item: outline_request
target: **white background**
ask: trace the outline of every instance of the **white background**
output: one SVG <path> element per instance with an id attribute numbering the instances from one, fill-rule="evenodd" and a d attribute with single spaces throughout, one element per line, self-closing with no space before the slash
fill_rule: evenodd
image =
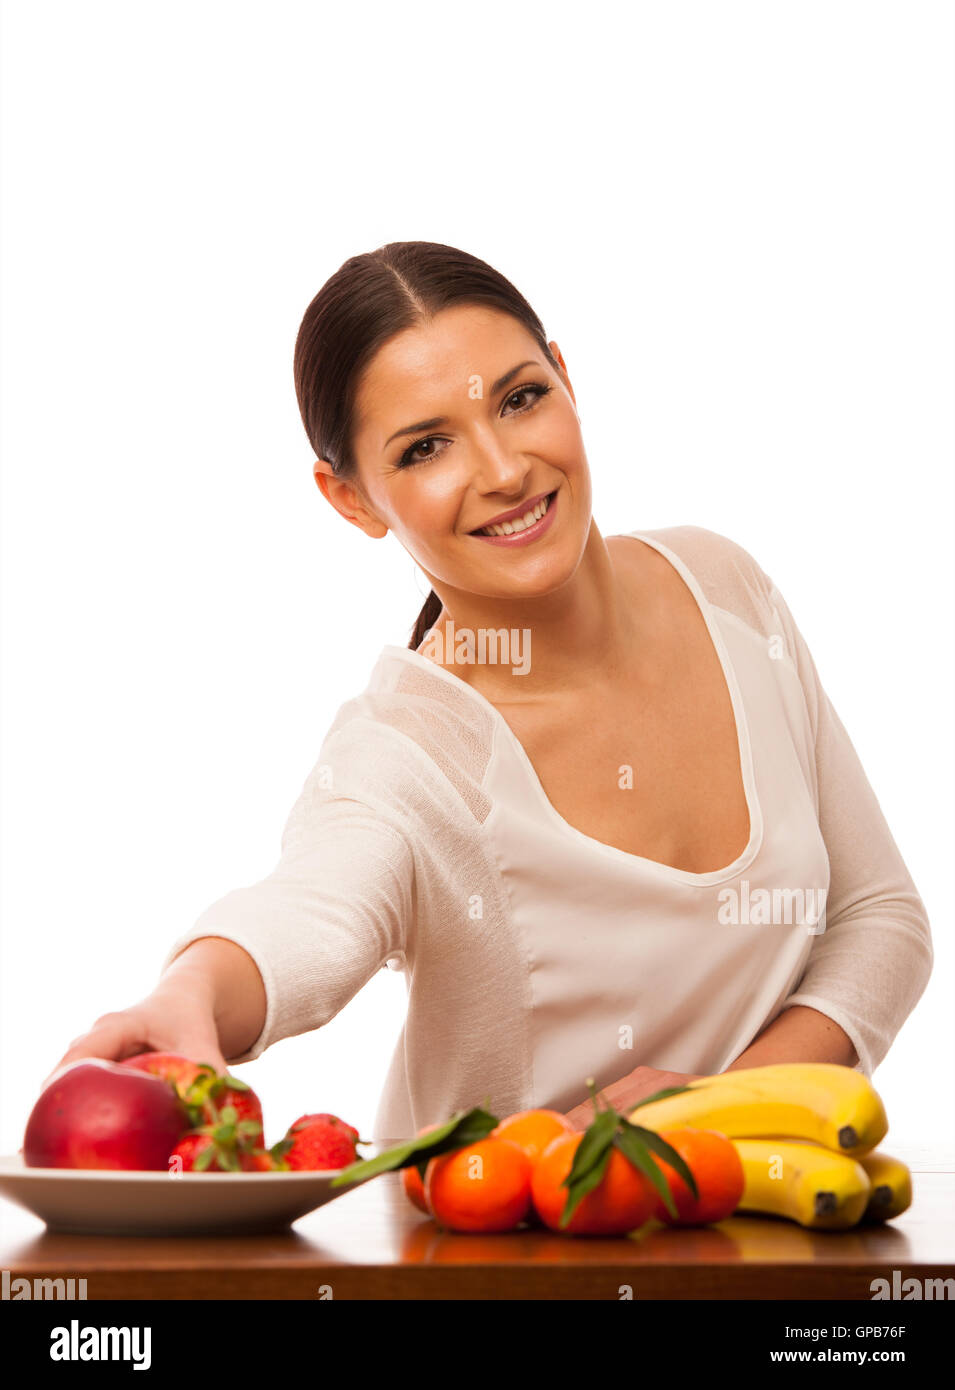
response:
<path id="1" fill-rule="evenodd" d="M 150 991 L 169 943 L 215 898 L 272 870 L 282 827 L 339 704 L 361 690 L 384 643 L 406 643 L 426 590 L 412 559 L 390 535 L 377 545 L 340 519 L 318 494 L 292 384 L 293 341 L 306 304 L 346 257 L 398 239 L 456 244 L 492 263 L 527 295 L 568 362 L 594 478 L 594 516 L 604 535 L 685 523 L 705 526 L 744 544 L 783 590 L 862 760 L 932 920 L 937 960 L 928 989 L 875 1076 L 898 1140 L 952 1142 L 952 889 L 953 9 L 945 0 L 545 5 L 118 3 L 8 0 L 2 7 L 2 915 L 2 1153 L 15 1152 L 39 1084 L 75 1034 Z M 237 1069 L 263 1096 L 270 1143 L 303 1110 L 333 1110 L 367 1133 L 405 1007 L 404 977 L 383 970 L 331 1024 Z"/>

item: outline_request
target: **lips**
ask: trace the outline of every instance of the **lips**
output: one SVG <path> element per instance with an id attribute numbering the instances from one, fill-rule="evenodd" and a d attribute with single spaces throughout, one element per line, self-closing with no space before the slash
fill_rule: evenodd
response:
<path id="1" fill-rule="evenodd" d="M 502 524 L 524 516 L 538 504 L 546 498 L 552 499 L 556 490 L 555 488 L 552 492 L 539 494 L 529 499 L 524 503 L 497 516 L 486 521 L 472 530 L 469 534 L 476 534 L 491 526 Z"/>

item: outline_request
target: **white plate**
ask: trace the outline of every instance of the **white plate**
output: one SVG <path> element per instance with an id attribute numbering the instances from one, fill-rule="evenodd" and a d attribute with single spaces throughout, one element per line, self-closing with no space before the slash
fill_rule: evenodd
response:
<path id="1" fill-rule="evenodd" d="M 240 1234 L 281 1230 L 311 1211 L 362 1184 L 352 1183 L 335 1188 L 329 1186 L 338 1171 L 226 1173 L 106 1170 L 26 1167 L 19 1154 L 0 1158 L 0 1194 L 42 1219 L 52 1231 L 90 1234 L 131 1235 Z"/>

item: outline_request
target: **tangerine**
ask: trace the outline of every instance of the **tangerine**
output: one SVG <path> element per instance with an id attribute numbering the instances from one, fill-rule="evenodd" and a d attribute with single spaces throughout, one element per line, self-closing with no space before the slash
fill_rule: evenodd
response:
<path id="1" fill-rule="evenodd" d="M 743 1194 L 745 1179 L 743 1164 L 737 1148 L 727 1136 L 719 1131 L 687 1127 L 659 1132 L 660 1136 L 676 1150 L 690 1168 L 697 1185 L 699 1197 L 695 1199 L 687 1183 L 664 1158 L 654 1155 L 669 1186 L 678 1214 L 675 1219 L 668 1212 L 659 1194 L 655 1193 L 654 1217 L 669 1225 L 699 1225 L 719 1221 L 731 1215 L 736 1209 Z"/>
<path id="2" fill-rule="evenodd" d="M 530 1207 L 532 1163 L 524 1149 L 510 1140 L 489 1136 L 480 1141 L 432 1158 L 427 1166 L 424 1183 L 424 1193 L 430 1212 L 438 1223 L 448 1230 L 462 1232 L 500 1232 L 513 1230 L 526 1216 Z"/>
<path id="3" fill-rule="evenodd" d="M 493 1137 L 506 1138 L 516 1143 L 525 1150 L 534 1164 L 551 1141 L 563 1134 L 576 1132 L 570 1120 L 563 1114 L 552 1109 L 537 1108 L 518 1112 L 503 1119 L 491 1133 Z"/>
<path id="4" fill-rule="evenodd" d="M 623 1235 L 643 1225 L 653 1213 L 654 1191 L 649 1180 L 614 1146 L 600 1183 L 583 1197 L 566 1227 L 559 1224 L 569 1193 L 563 1183 L 570 1171 L 576 1150 L 584 1136 L 582 1132 L 560 1135 L 549 1144 L 533 1168 L 532 1183 L 532 1199 L 534 1208 L 546 1226 L 553 1230 L 577 1235 Z"/>

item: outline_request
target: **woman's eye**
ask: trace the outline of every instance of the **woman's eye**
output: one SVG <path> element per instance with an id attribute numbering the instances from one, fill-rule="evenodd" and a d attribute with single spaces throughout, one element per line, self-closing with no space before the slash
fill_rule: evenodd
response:
<path id="1" fill-rule="evenodd" d="M 548 386 L 547 387 L 536 384 L 530 384 L 520 388 L 509 395 L 505 404 L 524 396 L 530 395 L 536 399 L 538 399 L 549 392 L 552 388 Z M 529 408 L 525 406 L 520 408 L 523 409 Z M 513 413 L 520 413 L 519 410 Z"/>
<path id="2" fill-rule="evenodd" d="M 399 463 L 399 467 L 413 466 L 415 464 L 428 461 L 436 456 L 433 452 L 422 458 L 414 458 L 417 451 L 427 445 L 431 445 L 443 442 L 435 437 L 428 437 L 418 441 L 408 448 L 402 456 Z"/>
<path id="3" fill-rule="evenodd" d="M 422 457 L 414 456 L 427 445 L 431 445 L 450 442 L 434 436 L 430 436 L 414 442 L 401 456 L 398 467 L 402 468 L 429 461 L 438 455 L 432 452 Z M 532 383 L 521 387 L 511 393 L 505 400 L 505 405 L 527 396 L 532 396 L 532 403 L 521 406 L 509 413 L 518 414 L 533 408 L 537 401 L 554 388 L 536 383 Z"/>

